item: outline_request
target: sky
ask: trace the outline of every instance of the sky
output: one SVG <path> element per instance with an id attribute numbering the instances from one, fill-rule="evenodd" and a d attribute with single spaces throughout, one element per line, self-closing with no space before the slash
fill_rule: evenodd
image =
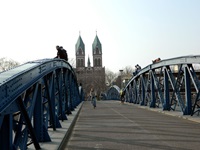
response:
<path id="1" fill-rule="evenodd" d="M 56 56 L 56 45 L 61 45 L 67 50 L 69 59 L 75 59 L 75 45 L 80 34 L 85 45 L 86 61 L 88 57 L 92 60 L 92 44 L 97 33 L 102 46 L 103 60 L 103 66 L 108 69 L 116 73 L 120 70 L 128 66 L 133 67 L 138 63 L 142 68 L 152 63 L 153 60 L 159 57 L 162 59 L 167 59 L 181 56 L 192 55 L 200 55 L 200 0 L 5 0 L 0 2 L 0 58 L 5 57 L 21 63 L 34 60 L 48 58 L 52 58 Z"/>

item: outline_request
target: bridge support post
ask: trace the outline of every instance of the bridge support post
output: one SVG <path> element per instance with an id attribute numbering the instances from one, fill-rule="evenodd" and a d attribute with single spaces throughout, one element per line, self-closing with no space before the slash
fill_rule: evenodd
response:
<path id="1" fill-rule="evenodd" d="M 165 68 L 164 71 L 164 99 L 163 110 L 170 110 L 170 106 L 169 91 L 169 79 Z"/>
<path id="2" fill-rule="evenodd" d="M 39 144 L 38 141 L 38 140 L 35 133 L 31 123 L 31 121 L 25 107 L 21 97 L 20 97 L 16 100 L 18 100 L 18 106 L 20 110 L 25 122 L 30 135 L 32 140 L 35 147 L 35 149 L 41 149 Z"/>
<path id="3" fill-rule="evenodd" d="M 2 123 L 1 127 L 0 128 L 0 149 L 2 150 L 6 149 L 4 150 L 11 150 L 13 149 L 12 138 L 13 140 L 12 133 L 13 126 L 12 121 L 12 114 L 8 114 L 10 115 L 5 115 L 5 116 L 1 118 L 3 122 Z"/>
<path id="4" fill-rule="evenodd" d="M 35 103 L 34 118 L 34 128 L 36 135 L 37 138 L 39 142 L 47 142 L 51 141 L 50 137 L 47 130 L 48 130 L 48 127 L 45 127 L 44 122 L 48 121 L 49 120 L 44 121 L 45 119 L 44 120 L 43 108 L 44 110 L 43 106 L 42 91 L 42 86 L 40 83 L 38 86 L 37 96 L 36 100 L 37 99 Z"/>
<path id="5" fill-rule="evenodd" d="M 128 89 L 129 93 L 129 98 L 131 103 L 133 103 L 133 88 L 131 84 L 129 86 L 129 91 Z"/>
<path id="6" fill-rule="evenodd" d="M 145 82 L 144 75 L 142 75 L 141 81 L 142 79 L 141 83 L 142 91 L 141 90 L 142 94 L 142 103 L 140 103 L 144 105 L 145 99 Z"/>
<path id="7" fill-rule="evenodd" d="M 70 83 L 70 76 L 69 71 L 66 71 L 66 75 L 64 77 L 66 78 L 65 81 L 66 97 L 66 103 L 65 110 L 67 114 L 67 115 L 71 114 L 71 108 L 70 110 L 71 105 L 70 107 L 71 103 L 71 98 Z"/>
<path id="8" fill-rule="evenodd" d="M 191 94 L 191 84 L 189 72 L 187 67 L 184 67 L 184 74 L 185 80 L 184 78 L 185 82 L 185 92 L 186 106 L 184 113 L 184 115 L 191 115 L 192 109 Z"/>
<path id="9" fill-rule="evenodd" d="M 137 83 L 136 79 L 134 82 L 134 86 L 133 90 L 134 94 L 134 98 L 132 102 L 133 103 L 137 104 L 138 96 Z M 131 103 L 130 100 L 129 102 Z"/>
<path id="10" fill-rule="evenodd" d="M 67 118 L 65 114 L 65 111 L 63 105 L 64 105 L 63 100 L 64 102 L 63 95 L 63 72 L 60 68 L 59 70 L 56 70 L 56 80 L 58 92 L 58 99 L 59 103 L 58 101 L 59 105 L 58 111 L 59 113 L 59 120 L 63 120 L 61 121 L 67 120 Z"/>
<path id="11" fill-rule="evenodd" d="M 151 72 L 151 81 L 150 85 L 151 89 L 151 101 L 150 106 L 151 108 L 155 108 L 156 104 L 155 92 L 155 88 L 153 76 L 152 73 L 154 72 Z"/>
<path id="12" fill-rule="evenodd" d="M 77 101 L 76 97 L 75 93 L 76 95 L 75 90 L 76 90 L 75 85 L 74 78 L 72 81 L 72 111 L 74 111 L 76 107 L 76 101 Z"/>

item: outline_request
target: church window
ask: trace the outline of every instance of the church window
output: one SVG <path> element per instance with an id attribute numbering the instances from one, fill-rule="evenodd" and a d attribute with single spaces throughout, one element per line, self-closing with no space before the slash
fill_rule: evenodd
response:
<path id="1" fill-rule="evenodd" d="M 81 67 L 85 66 L 83 64 L 83 59 L 81 59 Z"/>
<path id="2" fill-rule="evenodd" d="M 81 56 L 83 53 L 83 52 L 81 48 L 80 47 L 78 52 Z"/>
<path id="3" fill-rule="evenodd" d="M 97 59 L 95 59 L 95 66 L 97 66 Z"/>
<path id="4" fill-rule="evenodd" d="M 80 59 L 78 59 L 78 65 L 76 66 L 80 67 Z"/>
<path id="5" fill-rule="evenodd" d="M 99 57 L 98 62 L 98 66 L 101 66 L 101 61 Z"/>
<path id="6" fill-rule="evenodd" d="M 97 46 L 96 50 L 96 54 L 99 54 L 99 50 Z"/>

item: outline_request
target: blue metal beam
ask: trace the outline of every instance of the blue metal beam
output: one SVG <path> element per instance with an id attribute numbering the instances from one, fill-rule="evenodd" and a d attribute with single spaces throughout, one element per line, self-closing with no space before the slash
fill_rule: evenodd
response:
<path id="1" fill-rule="evenodd" d="M 170 110 L 170 98 L 169 83 L 169 79 L 165 68 L 164 73 L 164 101 L 163 110 Z"/>
<path id="2" fill-rule="evenodd" d="M 191 94 L 191 83 L 190 79 L 189 72 L 190 71 L 188 67 L 185 67 L 184 70 L 185 84 L 185 93 L 186 107 L 184 113 L 186 115 L 191 115 L 192 108 L 191 105 L 192 107 Z"/>
<path id="3" fill-rule="evenodd" d="M 0 149 L 26 149 L 30 144 L 34 144 L 35 148 L 40 149 L 39 142 L 50 141 L 52 140 L 48 133 L 48 128 L 51 127 L 55 130 L 61 127 L 58 117 L 62 120 L 64 120 L 67 118 L 65 114 L 72 103 L 74 108 L 80 103 L 78 90 L 78 86 L 76 76 L 72 68 L 69 63 L 63 60 L 59 59 L 45 59 L 26 63 L 13 69 L 0 73 Z M 6 132 L 7 137 L 3 136 L 5 135 L 4 131 Z"/>

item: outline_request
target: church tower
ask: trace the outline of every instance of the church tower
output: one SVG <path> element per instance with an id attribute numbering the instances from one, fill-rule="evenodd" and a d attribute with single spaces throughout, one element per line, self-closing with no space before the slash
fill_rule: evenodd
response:
<path id="1" fill-rule="evenodd" d="M 102 46 L 100 41 L 99 40 L 98 36 L 96 34 L 96 36 L 92 45 L 93 60 L 93 67 L 103 68 L 102 67 Z"/>
<path id="2" fill-rule="evenodd" d="M 84 68 L 85 66 L 85 44 L 84 44 L 82 39 L 80 35 L 79 36 L 79 37 L 75 46 L 76 54 L 76 68 Z"/>
<path id="3" fill-rule="evenodd" d="M 82 83 L 82 87 L 85 93 L 86 98 L 89 97 L 89 94 L 92 86 L 96 88 L 96 92 L 98 96 L 99 98 L 100 96 L 100 94 L 106 90 L 105 77 L 105 67 L 102 67 L 102 46 L 97 35 L 96 35 L 92 44 L 92 55 L 93 59 L 94 60 L 90 60 L 89 54 L 88 57 L 89 58 L 85 58 L 85 46 L 82 39 L 80 35 L 79 34 L 78 40 L 75 46 L 76 60 L 76 66 L 75 70 L 78 82 L 81 83 Z M 85 60 L 86 60 L 87 59 L 87 64 Z M 92 61 L 93 61 L 93 65 L 92 66 Z"/>

